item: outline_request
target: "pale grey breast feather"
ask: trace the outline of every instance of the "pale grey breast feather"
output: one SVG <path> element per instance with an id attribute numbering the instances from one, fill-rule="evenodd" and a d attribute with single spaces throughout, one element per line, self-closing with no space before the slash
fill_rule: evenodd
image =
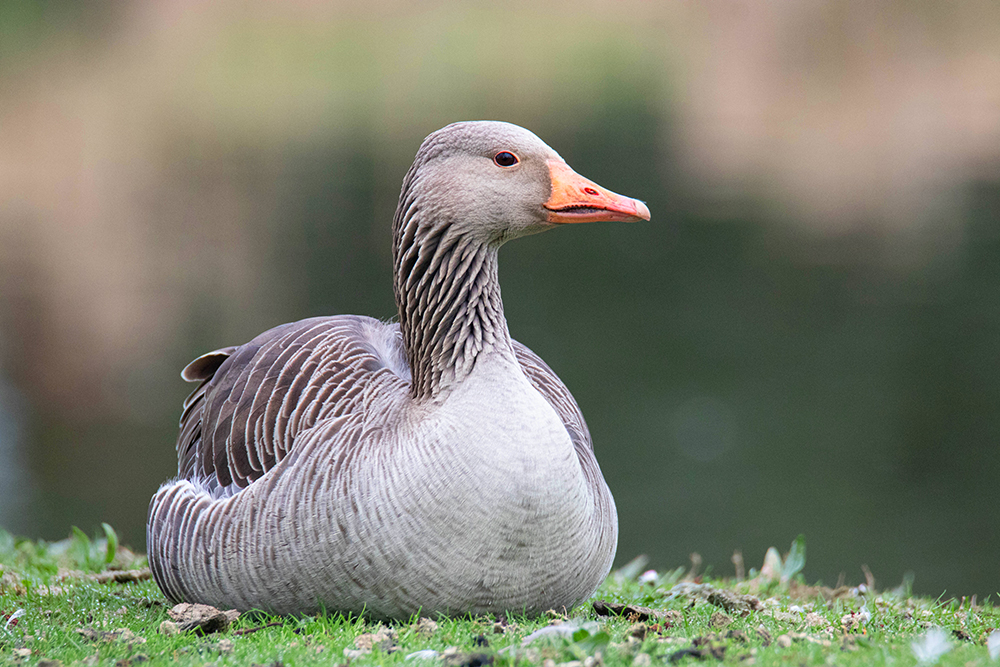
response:
<path id="1" fill-rule="evenodd" d="M 568 388 L 543 360 L 526 346 L 514 340 L 513 345 L 516 357 L 527 378 L 552 407 L 563 422 L 579 455 L 584 451 L 593 452 L 593 444 L 583 414 Z"/>
<path id="2" fill-rule="evenodd" d="M 590 484 L 591 489 L 604 487 L 605 482 L 593 452 L 593 443 L 583 415 L 576 401 L 566 386 L 541 358 L 521 343 L 512 340 L 516 358 L 529 381 L 551 406 L 563 423 L 572 441 L 583 472 Z M 603 516 L 616 521 L 617 517 L 611 494 L 595 494 L 595 501 L 599 504 Z"/>

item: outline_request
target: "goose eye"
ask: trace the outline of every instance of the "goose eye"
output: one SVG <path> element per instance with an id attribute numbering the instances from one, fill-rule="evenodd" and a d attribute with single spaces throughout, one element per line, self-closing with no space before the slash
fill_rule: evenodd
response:
<path id="1" fill-rule="evenodd" d="M 506 151 L 501 151 L 494 156 L 494 162 L 501 167 L 510 167 L 518 163 L 518 158 L 513 153 Z"/>

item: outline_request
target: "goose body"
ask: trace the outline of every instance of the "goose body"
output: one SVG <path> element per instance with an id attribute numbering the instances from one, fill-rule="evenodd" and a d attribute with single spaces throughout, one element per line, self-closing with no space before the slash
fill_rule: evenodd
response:
<path id="1" fill-rule="evenodd" d="M 186 367 L 183 378 L 201 383 L 185 403 L 178 443 L 179 477 L 161 486 L 150 503 L 146 541 L 154 578 L 169 599 L 286 614 L 329 610 L 403 619 L 415 614 L 534 612 L 576 604 L 592 594 L 610 570 L 617 543 L 617 518 L 613 499 L 600 471 L 586 425 L 572 394 L 540 358 L 508 335 L 496 274 L 497 251 L 502 242 L 569 221 L 649 219 L 645 204 L 610 192 L 572 172 L 552 149 L 526 130 L 501 122 L 455 123 L 427 137 L 405 179 L 393 227 L 394 283 L 400 323 L 344 315 L 309 319 L 273 328 L 246 344 L 206 354 Z"/>

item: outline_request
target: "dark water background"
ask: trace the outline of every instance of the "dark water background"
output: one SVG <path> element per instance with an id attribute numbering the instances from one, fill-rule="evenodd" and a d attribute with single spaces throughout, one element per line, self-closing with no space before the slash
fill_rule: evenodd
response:
<path id="1" fill-rule="evenodd" d="M 389 227 L 401 179 L 423 135 L 452 120 L 488 117 L 524 124 L 557 149 L 579 172 L 613 190 L 646 200 L 654 217 L 648 224 L 572 226 L 511 243 L 501 251 L 501 283 L 511 333 L 543 357 L 573 391 L 588 421 L 620 518 L 619 563 L 646 552 L 656 568 L 683 566 L 695 550 L 716 573 L 731 574 L 734 549 L 758 568 L 766 549 L 807 535 L 809 580 L 862 582 L 862 563 L 887 587 L 913 572 L 917 592 L 990 595 L 1000 588 L 1000 173 L 1000 91 L 996 42 L 982 37 L 997 19 L 944 24 L 890 4 L 907 29 L 877 24 L 859 54 L 842 33 L 868 19 L 850 2 L 835 18 L 813 9 L 795 22 L 716 7 L 715 13 L 635 4 L 633 16 L 596 3 L 555 44 L 536 40 L 561 13 L 521 8 L 507 15 L 443 5 L 422 15 L 389 4 L 321 10 L 306 1 L 295 10 L 263 9 L 244 14 L 222 2 L 213 11 L 153 2 L 147 10 L 104 7 L 91 34 L 74 27 L 72 4 L 27 3 L 34 13 L 1 13 L 0 79 L 10 92 L 0 106 L 0 316 L 0 527 L 50 540 L 106 520 L 139 549 L 148 497 L 177 468 L 172 444 L 186 387 L 177 373 L 192 357 L 294 319 L 339 312 L 392 318 Z M 768 131 L 756 135 L 751 111 L 716 119 L 698 91 L 718 89 L 718 106 L 755 97 L 755 86 L 730 71 L 797 94 L 771 98 Z M 859 72 L 909 84 L 883 93 L 900 117 L 885 119 L 880 94 L 851 84 Z M 746 71 L 742 49 L 775 37 L 759 25 L 774 25 L 777 55 Z M 727 45 L 728 34 L 747 39 L 715 72 L 697 66 Z M 903 67 L 914 52 L 945 68 Z M 964 81 L 972 92 L 962 99 L 940 81 Z M 512 62 L 493 54 L 492 46 L 518 50 Z M 829 56 L 801 60 L 801 43 Z M 612 37 L 586 39 L 609 21 Z M 745 155 L 735 168 L 718 156 Z M 871 138 L 858 151 L 857 131 Z"/>

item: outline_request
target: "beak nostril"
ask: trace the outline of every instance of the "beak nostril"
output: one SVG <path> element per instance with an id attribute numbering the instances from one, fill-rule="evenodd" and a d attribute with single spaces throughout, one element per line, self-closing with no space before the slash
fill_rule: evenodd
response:
<path id="1" fill-rule="evenodd" d="M 585 194 L 592 195 L 597 195 L 598 191 L 594 189 L 589 187 L 585 187 L 583 190 Z"/>

